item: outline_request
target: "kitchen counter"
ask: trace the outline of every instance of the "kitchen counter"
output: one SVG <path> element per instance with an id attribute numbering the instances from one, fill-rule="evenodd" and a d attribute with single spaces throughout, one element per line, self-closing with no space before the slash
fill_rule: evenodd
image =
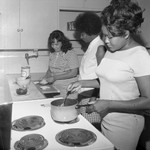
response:
<path id="1" fill-rule="evenodd" d="M 60 91 L 57 88 L 52 85 L 50 85 L 40 86 L 37 82 L 40 78 L 43 75 L 41 74 L 32 74 L 31 77 L 31 82 L 28 89 L 28 93 L 25 95 L 19 95 L 16 93 L 16 89 L 19 88 L 19 87 L 16 82 L 16 78 L 17 78 L 21 75 L 19 74 L 10 74 L 6 76 L 8 83 L 9 87 L 8 88 L 10 89 L 10 93 L 12 101 L 12 102 L 21 101 L 33 100 L 44 99 L 46 98 L 46 93 L 48 96 L 48 93 L 50 97 L 53 97 L 55 95 L 59 95 Z"/>
<path id="2" fill-rule="evenodd" d="M 93 126 L 81 115 L 78 116 L 78 121 L 74 123 L 67 124 L 57 123 L 52 120 L 50 113 L 50 102 L 57 98 L 50 98 L 48 99 L 43 99 L 36 101 L 30 101 L 14 102 L 12 106 L 12 121 L 26 116 L 35 115 L 42 116 L 44 119 L 46 124 L 42 128 L 32 131 L 19 131 L 11 130 L 11 141 L 10 146 L 11 144 L 11 150 L 14 150 L 14 143 L 24 136 L 30 134 L 34 133 L 43 135 L 48 141 L 48 146 L 43 150 L 92 150 L 114 150 L 114 148 L 113 144 L 106 139 L 97 129 Z M 97 140 L 92 144 L 88 146 L 80 147 L 72 147 L 64 146 L 58 143 L 55 139 L 56 134 L 61 131 L 65 129 L 69 129 L 70 128 L 81 128 L 89 130 L 95 133 L 97 137 Z"/>
<path id="3" fill-rule="evenodd" d="M 20 74 L 11 74 L 6 76 L 7 78 L 7 79 L 9 86 L 11 96 L 12 100 L 12 102 L 20 101 L 35 100 L 40 99 L 44 99 L 45 97 L 36 87 L 33 83 L 31 80 L 31 82 L 28 89 L 28 93 L 25 95 L 19 95 L 16 93 L 16 89 L 20 87 L 16 84 L 16 78 L 20 76 Z"/>

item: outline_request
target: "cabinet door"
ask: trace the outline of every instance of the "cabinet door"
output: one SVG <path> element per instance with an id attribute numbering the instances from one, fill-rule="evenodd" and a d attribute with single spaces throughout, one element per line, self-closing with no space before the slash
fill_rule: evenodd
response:
<path id="1" fill-rule="evenodd" d="M 5 48 L 9 49 L 14 48 L 19 48 L 20 46 L 20 40 L 19 17 L 19 0 L 1 0 L 1 4 L 0 8 L 1 12 L 0 21 L 1 30 L 0 37 L 1 35 L 0 44 L 0 48 L 5 49 Z"/>
<path id="2" fill-rule="evenodd" d="M 58 15 L 57 0 L 20 0 L 20 28 L 23 29 L 23 32 L 21 32 L 21 48 L 47 48 L 47 42 L 50 32 L 51 32 L 56 29 L 57 29 L 58 25 Z"/>
<path id="3" fill-rule="evenodd" d="M 13 49 L 28 49 L 37 48 L 42 49 L 47 48 L 47 42 L 49 34 L 54 30 L 58 28 L 58 7 L 57 0 L 0 0 L 2 4 L 2 6 L 0 6 L 1 12 L 2 12 L 0 16 L 1 29 L 2 36 L 0 37 L 1 43 L 0 48 Z"/>

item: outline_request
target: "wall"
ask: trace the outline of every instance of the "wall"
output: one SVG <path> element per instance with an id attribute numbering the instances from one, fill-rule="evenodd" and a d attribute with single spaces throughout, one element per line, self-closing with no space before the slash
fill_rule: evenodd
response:
<path id="1" fill-rule="evenodd" d="M 25 57 L 25 53 L 28 53 L 29 55 L 33 55 L 35 54 L 31 51 L 27 52 L 29 51 L 16 52 L 18 51 L 11 52 L 7 52 L 3 51 L 5 52 L 0 52 L 0 71 L 6 73 L 4 74 L 19 73 L 21 72 L 21 68 L 22 66 L 26 66 L 27 64 Z M 39 56 L 37 58 L 33 58 L 29 59 L 30 66 L 31 70 L 32 73 L 39 72 L 46 72 L 48 65 L 48 55 L 46 51 L 45 52 L 43 51 L 39 51 Z"/>
<path id="2" fill-rule="evenodd" d="M 4 52 L 0 51 L 0 72 L 4 73 L 5 74 L 12 74 L 19 73 L 21 72 L 21 68 L 22 66 L 26 66 L 27 64 L 25 57 L 25 53 L 28 53 L 30 56 L 35 54 L 31 51 L 24 51 L 16 52 L 18 51 L 10 52 L 12 51 L 7 52 L 3 51 Z M 43 73 L 47 71 L 48 65 L 49 60 L 48 62 L 49 57 L 48 55 L 48 51 L 39 51 L 38 53 L 38 57 L 36 58 L 31 58 L 29 59 L 30 71 L 32 73 L 39 73 L 37 72 Z M 82 57 L 82 54 L 76 54 L 78 55 L 79 63 Z M 77 49 L 75 49 L 75 52 L 80 51 Z"/>
<path id="3" fill-rule="evenodd" d="M 143 11 L 144 22 L 142 24 L 141 29 L 141 33 L 140 34 L 144 44 L 145 44 L 146 47 L 150 47 L 150 28 L 149 30 L 150 24 L 150 11 L 149 7 L 150 5 L 150 1 L 148 0 L 138 0 L 139 4 L 142 8 L 144 10 L 145 9 L 144 13 Z"/>
<path id="4" fill-rule="evenodd" d="M 67 25 L 68 22 L 73 22 L 77 16 L 81 13 L 83 13 L 83 11 L 73 11 L 69 10 L 63 11 L 65 10 L 60 10 L 59 13 L 59 18 L 60 16 L 59 23 L 59 29 L 64 32 L 65 35 L 70 39 L 73 46 L 75 50 L 78 55 L 82 56 L 84 53 L 81 47 L 81 45 L 77 40 L 74 35 L 75 31 L 73 30 L 68 30 Z"/>

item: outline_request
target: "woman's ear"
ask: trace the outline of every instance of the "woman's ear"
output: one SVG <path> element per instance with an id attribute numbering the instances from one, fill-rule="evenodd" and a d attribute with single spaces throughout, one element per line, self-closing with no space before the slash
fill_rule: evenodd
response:
<path id="1" fill-rule="evenodd" d="M 125 32 L 125 39 L 127 39 L 129 37 L 130 33 L 127 29 Z"/>

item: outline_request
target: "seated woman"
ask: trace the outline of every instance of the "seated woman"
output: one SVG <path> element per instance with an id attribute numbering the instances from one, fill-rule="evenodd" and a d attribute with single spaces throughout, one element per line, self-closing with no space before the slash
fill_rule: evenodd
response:
<path id="1" fill-rule="evenodd" d="M 60 95 L 58 96 L 65 97 L 66 93 L 66 87 L 72 82 L 76 81 L 77 79 L 79 65 L 78 58 L 76 54 L 72 49 L 72 45 L 69 40 L 64 34 L 64 33 L 58 30 L 54 30 L 50 35 L 48 41 L 48 48 L 50 52 L 49 57 L 49 66 L 47 71 L 45 75 L 41 81 L 40 82 L 41 84 L 48 83 L 46 82 L 54 84 L 60 91 Z M 70 93 L 69 98 L 76 98 L 77 94 L 71 94 Z"/>

